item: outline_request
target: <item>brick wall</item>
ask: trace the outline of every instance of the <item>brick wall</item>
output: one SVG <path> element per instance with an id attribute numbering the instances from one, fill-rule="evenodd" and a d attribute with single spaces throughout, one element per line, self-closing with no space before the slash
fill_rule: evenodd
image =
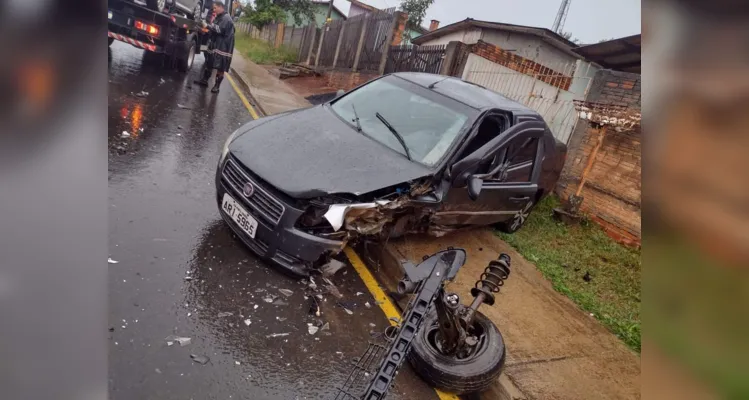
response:
<path id="1" fill-rule="evenodd" d="M 607 130 L 593 166 L 589 173 L 581 195 L 585 198 L 580 208 L 583 212 L 601 225 L 613 237 L 621 242 L 636 245 L 640 243 L 641 233 L 641 133 L 639 126 L 635 131 L 625 132 L 616 132 L 611 129 Z M 587 101 L 620 105 L 639 109 L 641 105 L 640 88 L 640 75 L 613 71 L 603 70 L 598 73 L 592 82 Z M 599 133 L 585 121 L 580 120 L 568 144 L 568 152 L 566 164 L 556 191 L 564 199 L 575 193 L 584 169 L 591 153 L 597 142 Z"/>
<path id="2" fill-rule="evenodd" d="M 527 75 L 532 76 L 541 81 L 564 90 L 569 90 L 573 78 L 536 62 L 518 55 L 489 43 L 480 40 L 472 46 L 471 52 L 481 57 L 511 69 Z"/>

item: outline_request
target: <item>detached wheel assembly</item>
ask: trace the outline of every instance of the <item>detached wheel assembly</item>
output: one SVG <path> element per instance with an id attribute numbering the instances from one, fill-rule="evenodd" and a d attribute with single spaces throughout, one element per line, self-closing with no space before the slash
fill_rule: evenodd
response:
<path id="1" fill-rule="evenodd" d="M 485 316 L 477 311 L 473 316 L 473 326 L 467 328 L 467 333 L 476 339 L 475 345 L 454 355 L 444 355 L 441 350 L 437 313 L 433 309 L 427 316 L 424 322 L 424 327 L 417 335 L 408 354 L 408 359 L 419 376 L 429 384 L 439 389 L 459 395 L 474 393 L 486 390 L 491 384 L 497 380 L 502 371 L 505 361 L 505 347 L 503 337 L 495 325 Z M 469 343 L 475 340 L 469 338 Z"/>

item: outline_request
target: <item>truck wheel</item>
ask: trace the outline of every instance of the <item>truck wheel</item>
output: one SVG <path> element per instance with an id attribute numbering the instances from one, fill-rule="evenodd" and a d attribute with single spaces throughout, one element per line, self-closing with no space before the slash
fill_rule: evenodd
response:
<path id="1" fill-rule="evenodd" d="M 112 42 L 113 44 L 114 38 L 110 37 L 108 37 L 108 38 L 108 45 L 111 46 Z"/>
<path id="2" fill-rule="evenodd" d="M 191 39 L 184 44 L 185 48 L 181 56 L 177 61 L 177 67 L 180 72 L 187 72 L 191 69 L 197 49 L 196 41 Z"/>
<path id="3" fill-rule="evenodd" d="M 159 12 L 162 12 L 165 8 L 166 4 L 166 0 L 147 0 L 146 4 L 149 9 Z"/>
<path id="4" fill-rule="evenodd" d="M 505 347 L 502 335 L 494 324 L 480 312 L 476 312 L 473 321 L 473 330 L 480 338 L 474 353 L 463 358 L 443 355 L 439 350 L 436 338 L 439 333 L 436 312 L 431 310 L 423 323 L 423 327 L 417 335 L 408 354 L 408 358 L 414 369 L 421 378 L 429 384 L 441 390 L 458 395 L 480 392 L 489 388 L 498 378 L 503 368 L 505 360 Z"/>

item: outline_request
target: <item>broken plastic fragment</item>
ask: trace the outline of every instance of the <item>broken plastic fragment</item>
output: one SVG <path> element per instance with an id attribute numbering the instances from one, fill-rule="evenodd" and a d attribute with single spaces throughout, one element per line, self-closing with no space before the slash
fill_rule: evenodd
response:
<path id="1" fill-rule="evenodd" d="M 370 308 L 371 308 L 371 306 L 369 302 L 365 302 L 365 307 Z"/>
<path id="2" fill-rule="evenodd" d="M 194 361 L 200 364 L 204 365 L 208 363 L 209 362 L 209 358 L 207 356 L 192 354 L 190 354 L 190 358 Z"/>
<path id="3" fill-rule="evenodd" d="M 191 343 L 191 338 L 187 337 L 181 337 L 174 335 L 170 335 L 165 338 L 167 342 L 168 346 L 170 346 L 175 342 L 179 343 L 181 347 L 182 346 L 185 346 Z"/>
<path id="4" fill-rule="evenodd" d="M 287 289 L 279 289 L 279 292 L 284 295 L 284 296 L 289 297 L 293 295 L 293 292 L 291 290 Z"/>
<path id="5" fill-rule="evenodd" d="M 313 325 L 310 323 L 308 323 L 308 332 L 310 335 L 314 335 L 318 330 L 319 329 L 318 327 Z"/>
<path id="6" fill-rule="evenodd" d="M 289 304 L 279 299 L 276 299 L 272 304 L 272 305 L 279 306 L 285 306 Z"/>
<path id="7" fill-rule="evenodd" d="M 229 317 L 227 316 L 231 316 L 234 314 L 231 312 L 219 312 L 218 314 L 218 318 Z"/>
<path id="8" fill-rule="evenodd" d="M 129 132 L 125 131 L 123 131 L 121 135 L 123 137 L 129 137 L 132 135 Z"/>
<path id="9" fill-rule="evenodd" d="M 359 296 L 365 294 L 362 292 L 356 292 L 356 294 L 354 295 Z"/>
<path id="10" fill-rule="evenodd" d="M 271 338 L 280 337 L 288 336 L 290 334 L 288 333 L 273 333 L 275 334 L 266 335 L 267 338 Z"/>
<path id="11" fill-rule="evenodd" d="M 272 303 L 274 301 L 273 297 L 269 296 L 268 297 L 264 297 L 263 300 L 268 303 Z"/>
<path id="12" fill-rule="evenodd" d="M 344 308 L 344 310 L 347 314 L 352 315 L 353 315 L 353 311 L 350 310 L 346 308 Z"/>
<path id="13" fill-rule="evenodd" d="M 259 309 L 257 308 L 259 307 L 256 303 L 253 308 L 253 309 L 257 310 L 255 309 Z"/>
<path id="14" fill-rule="evenodd" d="M 240 361 L 235 361 L 235 365 L 241 365 Z"/>
<path id="15" fill-rule="evenodd" d="M 149 94 L 150 93 L 142 90 L 141 92 L 135 94 L 136 97 L 147 97 Z"/>
<path id="16" fill-rule="evenodd" d="M 108 258 L 108 263 L 112 264 L 116 264 L 120 262 L 112 259 L 113 258 Z"/>
<path id="17" fill-rule="evenodd" d="M 329 330 L 330 324 L 329 326 L 329 322 L 326 322 L 320 329 L 320 331 L 325 331 Z"/>
<path id="18" fill-rule="evenodd" d="M 343 225 L 346 214 L 353 209 L 363 209 L 374 208 L 378 206 L 384 205 L 389 203 L 389 201 L 383 200 L 379 200 L 373 203 L 340 204 L 331 205 L 328 210 L 324 215 L 335 231 L 338 231 Z"/>
<path id="19" fill-rule="evenodd" d="M 328 277 L 333 276 L 336 272 L 345 267 L 344 263 L 335 259 L 331 259 L 330 261 L 321 267 L 321 270 L 323 277 Z"/>
<path id="20" fill-rule="evenodd" d="M 248 318 L 249 319 L 245 319 L 244 322 L 246 326 L 249 326 L 251 324 L 251 320 Z"/>

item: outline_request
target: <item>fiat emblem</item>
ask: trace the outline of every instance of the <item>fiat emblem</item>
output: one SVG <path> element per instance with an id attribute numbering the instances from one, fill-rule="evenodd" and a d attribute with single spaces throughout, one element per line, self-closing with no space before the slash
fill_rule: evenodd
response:
<path id="1" fill-rule="evenodd" d="M 243 186 L 243 193 L 245 197 L 251 197 L 254 192 L 254 188 L 252 184 L 248 182 Z"/>

